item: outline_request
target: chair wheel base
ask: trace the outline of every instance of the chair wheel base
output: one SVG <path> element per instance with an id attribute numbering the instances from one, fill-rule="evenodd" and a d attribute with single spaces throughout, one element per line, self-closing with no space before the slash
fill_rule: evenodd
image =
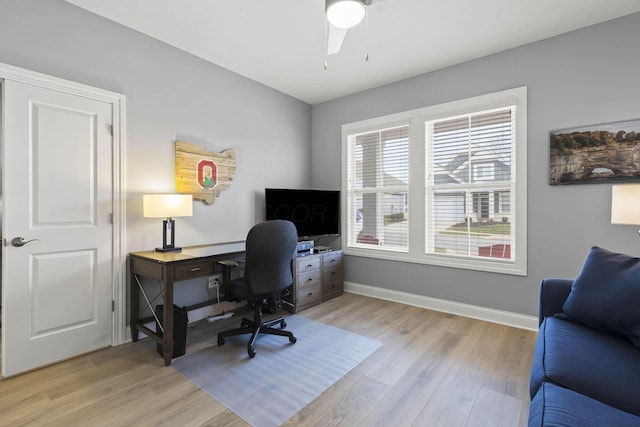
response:
<path id="1" fill-rule="evenodd" d="M 284 330 L 287 326 L 285 319 L 281 317 L 275 318 L 268 321 L 263 321 L 262 317 L 261 306 L 256 304 L 254 307 L 254 320 L 243 317 L 241 321 L 241 328 L 220 332 L 218 333 L 217 340 L 218 346 L 225 345 L 225 338 L 230 337 L 247 334 L 252 334 L 247 346 L 247 353 L 250 358 L 254 358 L 257 353 L 255 347 L 255 343 L 258 338 L 263 335 L 273 335 L 287 337 L 291 344 L 298 342 L 292 332 Z"/>

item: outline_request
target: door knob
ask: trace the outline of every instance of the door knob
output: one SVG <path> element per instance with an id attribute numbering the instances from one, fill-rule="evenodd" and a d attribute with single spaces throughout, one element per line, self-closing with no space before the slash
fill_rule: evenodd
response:
<path id="1" fill-rule="evenodd" d="M 12 246 L 17 247 L 21 247 L 30 242 L 40 240 L 38 239 L 33 239 L 25 241 L 23 237 L 16 237 L 11 240 L 11 242 Z"/>

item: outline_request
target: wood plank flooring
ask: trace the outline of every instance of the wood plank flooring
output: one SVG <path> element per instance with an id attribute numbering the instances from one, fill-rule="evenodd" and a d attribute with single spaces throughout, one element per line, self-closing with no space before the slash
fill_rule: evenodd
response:
<path id="1" fill-rule="evenodd" d="M 346 294 L 297 314 L 379 340 L 384 345 L 319 397 L 291 418 L 284 426 L 526 426 L 529 406 L 528 381 L 536 333 L 352 294 Z M 245 426 L 249 425 L 170 367 L 164 367 L 152 341 L 148 339 L 99 351 L 19 376 L 0 381 L 0 426 Z M 215 336 L 206 336 L 206 325 L 189 329 L 188 353 L 215 344 Z"/>

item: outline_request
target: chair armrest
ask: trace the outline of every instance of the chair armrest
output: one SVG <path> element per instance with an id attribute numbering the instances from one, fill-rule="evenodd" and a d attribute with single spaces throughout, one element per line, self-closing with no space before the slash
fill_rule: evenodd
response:
<path id="1" fill-rule="evenodd" d="M 563 305 L 569 295 L 573 281 L 572 279 L 566 279 L 548 278 L 541 281 L 539 289 L 539 324 L 547 317 L 552 316 L 557 313 L 561 313 Z"/>
<path id="2" fill-rule="evenodd" d="M 239 266 L 239 262 L 234 260 L 219 260 L 216 262 L 224 267 L 231 268 L 233 268 Z"/>

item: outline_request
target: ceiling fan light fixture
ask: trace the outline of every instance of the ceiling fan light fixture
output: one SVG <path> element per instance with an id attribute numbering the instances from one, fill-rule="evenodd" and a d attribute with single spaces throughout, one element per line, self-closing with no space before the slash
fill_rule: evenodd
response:
<path id="1" fill-rule="evenodd" d="M 361 22 L 365 13 L 365 0 L 326 0 L 326 11 L 327 19 L 330 24 L 338 28 L 347 29 L 355 26 Z"/>

